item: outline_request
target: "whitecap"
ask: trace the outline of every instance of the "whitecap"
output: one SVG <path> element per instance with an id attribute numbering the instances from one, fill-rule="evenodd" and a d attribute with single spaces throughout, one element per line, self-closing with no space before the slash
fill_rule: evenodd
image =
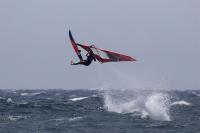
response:
<path id="1" fill-rule="evenodd" d="M 5 101 L 8 103 L 13 103 L 13 100 L 10 98 L 9 98 Z"/>
<path id="2" fill-rule="evenodd" d="M 78 98 L 74 98 L 68 99 L 71 101 L 79 101 L 87 98 L 89 97 L 76 97 Z"/>
<path id="3" fill-rule="evenodd" d="M 28 93 L 22 93 L 19 95 L 24 96 L 28 96 L 30 94 Z"/>
<path id="4" fill-rule="evenodd" d="M 191 94 L 196 95 L 194 96 L 200 97 L 200 93 L 195 92 L 197 91 L 192 91 Z"/>
<path id="5" fill-rule="evenodd" d="M 8 116 L 8 120 L 15 121 L 17 121 L 23 119 L 27 119 L 27 116 Z"/>
<path id="6" fill-rule="evenodd" d="M 24 96 L 34 96 L 39 95 L 45 92 L 43 91 L 39 92 L 29 93 L 22 93 L 19 95 Z"/>
<path id="7" fill-rule="evenodd" d="M 27 105 L 29 103 L 26 101 L 24 101 L 17 104 L 21 105 Z"/>
<path id="8" fill-rule="evenodd" d="M 34 96 L 39 95 L 44 93 L 44 91 L 42 91 L 40 92 L 30 93 L 30 96 Z"/>
<path id="9" fill-rule="evenodd" d="M 149 115 L 147 111 L 143 110 L 141 112 L 141 118 L 144 119 L 148 118 Z"/>
<path id="10" fill-rule="evenodd" d="M 183 105 L 188 106 L 192 105 L 188 102 L 184 101 L 176 101 L 171 104 L 172 106 L 175 105 Z"/>
<path id="11" fill-rule="evenodd" d="M 82 119 L 84 117 L 71 117 L 73 118 L 69 118 L 69 121 L 73 122 L 71 121 L 77 121 Z"/>
<path id="12" fill-rule="evenodd" d="M 99 95 L 95 94 L 90 97 L 99 97 L 97 96 Z"/>

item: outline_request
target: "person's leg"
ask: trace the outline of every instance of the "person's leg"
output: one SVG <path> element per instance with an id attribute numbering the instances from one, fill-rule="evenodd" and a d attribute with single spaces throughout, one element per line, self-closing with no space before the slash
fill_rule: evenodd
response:
<path id="1" fill-rule="evenodd" d="M 84 65 L 84 61 L 80 61 L 80 62 L 70 64 L 73 65 Z"/>

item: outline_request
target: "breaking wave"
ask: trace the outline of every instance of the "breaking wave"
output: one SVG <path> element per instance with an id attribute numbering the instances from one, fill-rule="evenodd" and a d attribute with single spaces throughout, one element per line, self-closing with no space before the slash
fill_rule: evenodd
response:
<path id="1" fill-rule="evenodd" d="M 44 93 L 46 92 L 42 91 L 40 92 L 28 93 L 22 93 L 19 95 L 24 96 L 34 96 L 39 95 Z"/>
<path id="2" fill-rule="evenodd" d="M 13 103 L 13 100 L 10 98 L 9 98 L 5 101 L 8 103 Z"/>
<path id="3" fill-rule="evenodd" d="M 72 101 L 73 101 L 73 102 L 82 100 L 87 98 L 89 97 L 78 97 L 76 98 L 72 98 L 68 100 Z"/>
<path id="4" fill-rule="evenodd" d="M 61 122 L 64 121 L 62 122 L 66 121 L 70 121 L 71 122 L 81 120 L 84 118 L 82 117 L 70 117 L 72 118 L 64 117 L 60 117 L 62 118 L 58 118 L 54 120 L 57 121 L 58 122 L 59 121 Z"/>
<path id="5" fill-rule="evenodd" d="M 104 108 L 108 110 L 106 111 L 120 113 L 124 114 L 129 113 L 133 113 L 133 115 L 137 115 L 139 114 L 141 118 L 150 118 L 155 120 L 164 121 L 171 121 L 169 112 L 170 106 L 170 99 L 168 95 L 168 94 L 161 92 L 154 92 L 144 91 L 140 92 L 134 91 L 123 91 L 119 90 L 117 91 L 106 91 L 104 94 Z"/>
<path id="6" fill-rule="evenodd" d="M 83 119 L 83 117 L 71 117 L 73 118 L 69 118 L 69 121 L 73 122 L 71 121 L 77 121 Z"/>
<path id="7" fill-rule="evenodd" d="M 9 117 L 8 115 L 8 120 L 15 121 L 17 121 L 23 119 L 27 119 L 29 117 L 25 116 L 14 116 L 10 115 Z"/>
<path id="8" fill-rule="evenodd" d="M 192 105 L 188 102 L 184 101 L 176 101 L 171 104 L 172 106 L 175 105 L 183 105 L 188 106 Z"/>
<path id="9" fill-rule="evenodd" d="M 192 91 L 191 94 L 196 95 L 194 96 L 200 97 L 200 93 L 195 91 Z"/>

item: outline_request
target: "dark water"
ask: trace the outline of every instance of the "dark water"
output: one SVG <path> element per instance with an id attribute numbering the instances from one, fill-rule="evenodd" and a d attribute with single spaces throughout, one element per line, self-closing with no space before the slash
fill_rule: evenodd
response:
<path id="1" fill-rule="evenodd" d="M 152 133 L 168 133 L 172 132 L 185 133 L 196 133 L 200 132 L 200 91 L 135 91 L 119 90 L 111 90 L 107 91 L 99 90 L 78 90 L 72 91 L 68 90 L 0 90 L 0 133 L 76 133 L 141 133 L 145 132 Z"/>

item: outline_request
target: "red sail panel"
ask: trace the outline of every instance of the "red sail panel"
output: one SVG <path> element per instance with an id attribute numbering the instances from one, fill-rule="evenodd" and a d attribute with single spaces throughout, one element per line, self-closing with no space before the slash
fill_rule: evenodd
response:
<path id="1" fill-rule="evenodd" d="M 74 49 L 76 53 L 80 60 L 84 60 L 83 59 L 80 52 L 74 39 L 72 35 L 70 29 L 69 31 L 69 36 L 72 46 Z"/>
<path id="2" fill-rule="evenodd" d="M 96 59 L 103 63 L 108 62 L 113 62 L 128 61 L 135 61 L 137 60 L 129 56 L 117 53 L 110 51 L 99 49 L 97 47 L 98 50 L 104 52 L 107 56 L 109 58 L 105 58 L 101 57 L 101 55 Z"/>
<path id="3" fill-rule="evenodd" d="M 88 53 L 91 49 L 95 55 L 96 59 L 100 62 L 102 63 L 111 62 L 127 61 L 135 61 L 137 60 L 129 56 L 117 53 L 110 51 L 100 49 L 95 47 L 96 46 L 90 46 L 79 44 L 77 45 L 81 47 L 84 49 L 85 49 Z"/>
<path id="4" fill-rule="evenodd" d="M 69 37 L 72 45 L 76 53 L 78 54 L 78 48 L 75 42 L 70 30 L 69 31 Z"/>

